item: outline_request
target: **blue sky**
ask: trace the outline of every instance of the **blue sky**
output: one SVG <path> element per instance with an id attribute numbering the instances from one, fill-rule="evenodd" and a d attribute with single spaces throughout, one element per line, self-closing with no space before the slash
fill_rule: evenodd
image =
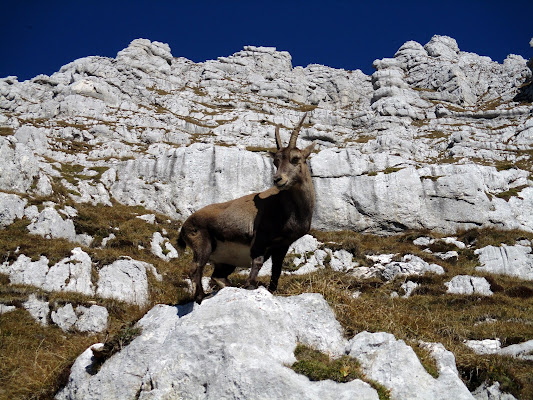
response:
<path id="1" fill-rule="evenodd" d="M 149 1 L 53 0 L 48 1 L 20 0 L 3 0 L 1 8 L 3 17 L 0 26 L 0 77 L 15 75 L 21 80 L 28 79 L 42 73 L 50 75 L 63 65 L 78 58 L 91 55 L 114 57 L 134 39 L 141 37 L 168 43 L 175 57 L 185 57 L 197 62 L 232 54 L 246 45 L 274 46 L 291 53 L 294 66 L 316 63 L 338 68 L 359 69 L 368 74 L 372 73 L 372 61 L 377 58 L 391 57 L 404 42 L 412 39 L 425 45 L 434 34 L 448 35 L 456 39 L 461 50 L 488 56 L 501 63 L 508 54 L 519 54 L 527 58 L 533 57 L 529 42 L 533 35 L 533 0 L 495 0 L 401 1 L 377 0 L 364 2 L 341 0 L 317 1 L 284 0 L 254 1 L 229 0 L 223 1 L 199 0 L 178 1 L 156 0 Z"/>

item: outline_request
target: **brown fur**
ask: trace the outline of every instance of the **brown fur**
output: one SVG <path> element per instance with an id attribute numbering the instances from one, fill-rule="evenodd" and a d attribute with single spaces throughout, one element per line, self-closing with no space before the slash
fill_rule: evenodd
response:
<path id="1" fill-rule="evenodd" d="M 314 208 L 315 196 L 310 173 L 306 161 L 313 148 L 313 144 L 302 150 L 296 148 L 296 138 L 305 119 L 305 114 L 299 124 L 293 131 L 289 145 L 282 149 L 278 126 L 276 130 L 276 142 L 278 150 L 274 156 L 274 163 L 277 169 L 274 178 L 274 186 L 262 192 L 244 196 L 228 202 L 209 205 L 192 214 L 184 223 L 181 230 L 178 243 L 182 248 L 188 245 L 194 252 L 193 260 L 189 273 L 195 289 L 194 294 L 195 299 L 199 304 L 205 296 L 201 282 L 204 267 L 207 262 L 211 262 L 215 268 L 211 279 L 222 288 L 229 284 L 228 277 L 236 267 L 252 266 L 251 271 L 246 283 L 247 288 L 255 288 L 257 284 L 256 278 L 261 267 L 268 258 L 272 256 L 272 273 L 269 290 L 276 290 L 284 258 L 291 244 L 309 231 Z"/>

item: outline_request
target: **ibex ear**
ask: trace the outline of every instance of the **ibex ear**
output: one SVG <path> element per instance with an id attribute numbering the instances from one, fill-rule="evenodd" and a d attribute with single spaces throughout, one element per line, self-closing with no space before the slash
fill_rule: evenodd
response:
<path id="1" fill-rule="evenodd" d="M 304 159 L 308 158 L 311 153 L 316 145 L 317 144 L 315 140 L 311 145 L 307 146 L 306 148 L 302 150 L 302 154 L 304 158 Z"/>

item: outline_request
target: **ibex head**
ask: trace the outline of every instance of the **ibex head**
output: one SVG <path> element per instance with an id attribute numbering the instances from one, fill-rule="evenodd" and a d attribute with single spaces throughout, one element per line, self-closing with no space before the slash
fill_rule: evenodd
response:
<path id="1" fill-rule="evenodd" d="M 314 147 L 315 142 L 302 150 L 298 149 L 296 146 L 297 137 L 307 115 L 307 112 L 293 131 L 288 146 L 283 147 L 280 137 L 279 126 L 276 127 L 275 135 L 276 139 L 277 151 L 274 156 L 274 164 L 277 169 L 274 178 L 274 185 L 280 190 L 286 190 L 296 185 L 303 183 L 306 179 L 310 179 L 309 170 L 306 161 Z"/>

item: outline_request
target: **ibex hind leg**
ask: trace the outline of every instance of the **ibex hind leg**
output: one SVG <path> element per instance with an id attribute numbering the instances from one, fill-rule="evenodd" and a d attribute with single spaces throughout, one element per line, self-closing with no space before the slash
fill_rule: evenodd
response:
<path id="1" fill-rule="evenodd" d="M 214 270 L 212 274 L 211 279 L 218 287 L 223 288 L 230 285 L 230 280 L 229 282 L 228 276 L 233 273 L 236 267 L 232 265 L 228 264 L 222 264 L 218 263 L 214 265 Z"/>

